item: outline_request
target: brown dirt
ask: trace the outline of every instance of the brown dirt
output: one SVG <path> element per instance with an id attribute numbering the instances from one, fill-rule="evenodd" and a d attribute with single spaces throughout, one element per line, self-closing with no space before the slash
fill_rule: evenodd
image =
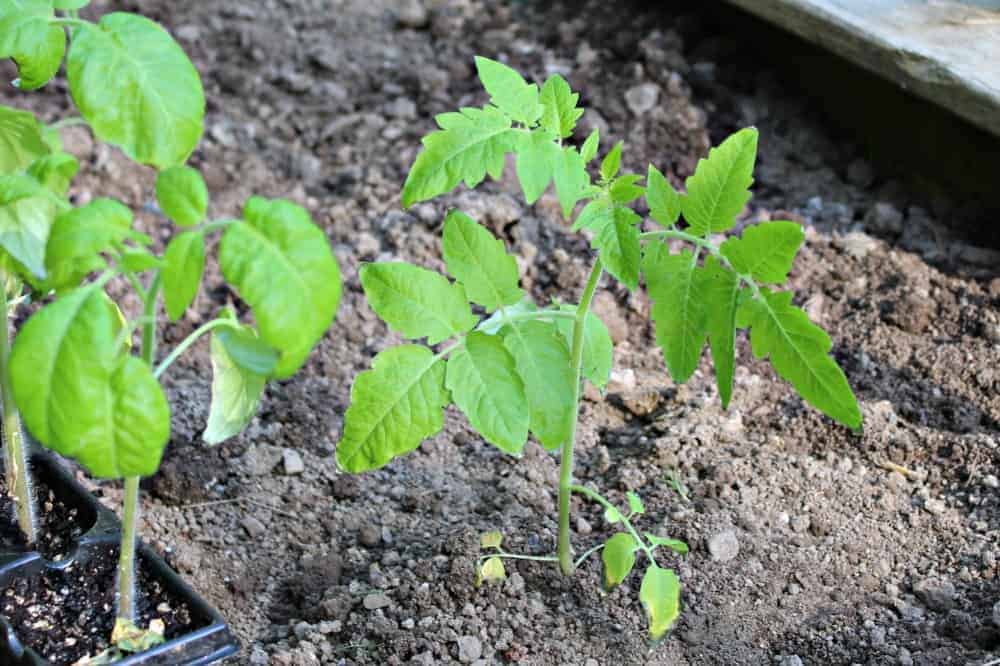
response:
<path id="1" fill-rule="evenodd" d="M 269 387 L 259 416 L 244 435 L 214 450 L 201 443 L 210 371 L 204 343 L 166 377 L 174 410 L 174 433 L 164 470 L 150 485 L 142 532 L 229 620 L 245 646 L 238 664 L 522 663 L 527 664 L 980 664 L 999 651 L 1000 498 L 997 478 L 1000 369 L 1000 253 L 968 244 L 948 231 L 958 203 L 934 199 L 874 169 L 851 139 L 829 131 L 823 117 L 756 56 L 754 36 L 716 32 L 710 8 L 587 2 L 574 19 L 560 6 L 469 0 L 220 2 L 114 2 L 164 21 L 196 58 L 210 99 L 206 139 L 192 161 L 207 172 L 215 216 L 234 215 L 249 192 L 290 198 L 306 205 L 329 235 L 347 282 L 338 320 L 299 377 Z M 356 478 L 339 474 L 332 457 L 353 376 L 395 339 L 364 304 L 356 271 L 361 260 L 404 259 L 440 269 L 439 225 L 448 206 L 457 206 L 491 226 L 521 258 L 523 279 L 536 298 L 575 298 L 586 270 L 586 240 L 569 233 L 552 195 L 526 208 L 511 178 L 401 212 L 397 193 L 434 114 L 483 99 L 470 69 L 473 53 L 506 59 L 532 77 L 562 71 L 590 109 L 580 128 L 601 127 L 607 140 L 626 139 L 626 167 L 641 171 L 651 159 L 679 184 L 709 145 L 740 125 L 755 124 L 761 129 L 760 166 L 747 220 L 791 217 L 807 226 L 807 242 L 791 279 L 810 315 L 832 333 L 835 354 L 861 399 L 867 426 L 856 436 L 810 410 L 741 341 L 735 398 L 728 412 L 721 411 L 708 361 L 685 387 L 670 382 L 652 338 L 646 296 L 604 283 L 596 304 L 616 338 L 615 372 L 606 401 L 593 394 L 584 402 L 577 477 L 619 500 L 628 489 L 641 492 L 649 512 L 640 527 L 688 540 L 693 552 L 677 566 L 685 589 L 684 616 L 668 641 L 649 649 L 634 579 L 604 595 L 595 561 L 569 581 L 547 566 L 517 563 L 502 586 L 473 588 L 472 563 L 479 531 L 502 528 L 510 549 L 541 554 L 554 549 L 556 460 L 534 445 L 517 461 L 482 443 L 455 412 L 449 412 L 445 432 L 381 471 Z M 79 200 L 111 193 L 141 210 L 140 223 L 163 239 L 168 228 L 153 205 L 152 176 L 75 129 L 65 139 L 90 170 L 73 189 Z M 163 331 L 167 348 L 235 297 L 213 268 L 194 313 Z M 595 506 L 579 503 L 574 539 L 581 550 L 611 533 Z M 53 118 L 66 106 L 63 86 L 13 100 Z M 643 83 L 657 87 L 656 104 L 638 115 L 626 104 L 626 92 Z M 283 448 L 300 451 L 307 467 L 301 476 L 283 473 Z M 399 19 L 414 7 L 427 10 L 407 27 Z M 690 492 L 685 500 L 667 482 L 674 474 Z M 708 550 L 721 534 L 738 548 Z M 114 485 L 101 485 L 111 505 L 121 497 Z"/>

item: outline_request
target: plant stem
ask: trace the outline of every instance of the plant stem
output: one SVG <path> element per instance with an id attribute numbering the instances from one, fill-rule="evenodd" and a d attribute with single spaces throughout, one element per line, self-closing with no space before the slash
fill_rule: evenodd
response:
<path id="1" fill-rule="evenodd" d="M 503 552 L 497 552 L 497 553 L 481 555 L 478 559 L 480 563 L 492 558 L 523 560 L 543 562 L 558 562 L 558 558 L 553 556 L 535 556 L 515 554 Z"/>
<path id="2" fill-rule="evenodd" d="M 559 527 L 557 553 L 561 572 L 568 577 L 574 573 L 575 566 L 570 538 L 570 506 L 574 459 L 574 448 L 579 417 L 581 392 L 584 338 L 586 320 L 597 285 L 603 273 L 602 265 L 598 257 L 593 266 L 575 315 L 571 355 L 575 380 L 574 389 L 574 409 L 570 435 L 563 445 L 561 458 L 559 492 Z"/>
<path id="3" fill-rule="evenodd" d="M 622 522 L 631 534 L 639 546 L 646 554 L 650 561 L 655 563 L 653 552 L 653 548 L 646 545 L 645 541 L 634 528 L 628 516 L 621 512 L 612 503 L 595 491 L 583 486 L 573 485 L 570 490 L 581 494 L 595 501 L 605 508 L 616 511 L 622 517 Z"/>
<path id="4" fill-rule="evenodd" d="M 0 274 L 0 310 L 4 316 L 0 327 L 0 403 L 2 403 L 2 431 L 4 443 L 4 461 L 8 492 L 14 503 L 14 510 L 18 524 L 29 545 L 36 543 L 37 533 L 36 511 L 28 467 L 28 443 L 24 440 L 20 417 L 13 396 L 9 372 L 10 343 L 8 302 L 6 290 L 6 276 Z"/>
<path id="5" fill-rule="evenodd" d="M 49 127 L 56 130 L 74 126 L 88 125 L 87 121 L 81 117 L 75 116 L 73 117 L 68 117 L 52 123 Z"/>
<path id="6" fill-rule="evenodd" d="M 237 327 L 240 325 L 235 320 L 227 318 L 218 318 L 208 322 L 197 329 L 187 336 L 156 368 L 154 372 L 154 377 L 158 379 L 170 366 L 174 362 L 196 342 L 199 337 L 205 333 L 217 328 L 225 326 L 232 327 Z"/>
<path id="7" fill-rule="evenodd" d="M 751 290 L 755 298 L 762 299 L 760 288 L 749 274 L 739 273 L 729 260 L 714 243 L 707 239 L 673 229 L 648 232 L 640 234 L 640 240 L 646 240 L 658 238 L 670 238 L 687 241 L 715 256 L 718 261 L 738 276 Z"/>

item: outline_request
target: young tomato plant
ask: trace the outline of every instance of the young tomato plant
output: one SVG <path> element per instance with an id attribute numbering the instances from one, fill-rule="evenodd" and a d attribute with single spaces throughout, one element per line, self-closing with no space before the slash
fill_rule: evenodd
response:
<path id="1" fill-rule="evenodd" d="M 340 299 L 340 274 L 326 238 L 304 209 L 290 202 L 251 197 L 240 219 L 207 221 L 208 191 L 199 172 L 183 165 L 202 135 L 205 101 L 199 75 L 181 48 L 160 25 L 134 14 L 112 13 L 91 24 L 76 15 L 87 0 L 0 0 L 0 57 L 14 57 L 21 77 L 14 83 L 25 90 L 42 86 L 57 72 L 65 54 L 71 95 L 82 116 L 44 127 L 28 113 L 0 106 L 0 258 L 5 283 L 4 303 L 26 283 L 37 298 L 55 297 L 24 324 L 8 357 L 6 334 L 0 340 L 0 395 L 3 401 L 7 472 L 26 476 L 26 453 L 20 443 L 16 404 L 30 432 L 46 447 L 79 461 L 94 477 L 125 480 L 114 643 L 124 652 L 155 640 L 135 627 L 135 562 L 140 478 L 155 473 L 170 434 L 170 409 L 158 379 L 201 336 L 211 331 L 212 397 L 205 441 L 214 445 L 240 432 L 254 415 L 267 380 L 292 377 L 329 326 Z M 75 208 L 65 196 L 79 164 L 61 149 L 55 129 L 68 124 L 87 124 L 98 138 L 117 146 L 136 162 L 159 169 L 155 192 L 161 211 L 179 227 L 161 256 L 154 253 L 151 238 L 133 229 L 132 211 L 116 200 L 100 198 Z M 157 364 L 157 322 L 161 302 L 170 320 L 178 320 L 194 301 L 203 277 L 207 243 L 219 235 L 219 260 L 223 275 L 251 308 L 259 330 L 240 323 L 229 309 L 197 329 Z M 104 290 L 117 275 L 126 278 L 142 302 L 142 312 L 130 320 Z M 29 487 L 16 506 L 32 506 Z M 133 355 L 132 338 L 141 329 L 141 342 Z M 66 27 L 72 32 L 66 49 Z"/>
<path id="2" fill-rule="evenodd" d="M 353 473 L 374 469 L 411 450 L 442 429 L 444 408 L 453 402 L 486 440 L 512 455 L 520 455 L 531 432 L 546 449 L 561 453 L 557 553 L 547 558 L 503 552 L 499 533 L 484 534 L 478 580 L 504 576 L 503 558 L 552 560 L 569 576 L 583 559 L 574 560 L 570 537 L 570 498 L 574 491 L 602 505 L 609 522 L 623 526 L 601 548 L 606 585 L 619 585 L 634 568 L 638 553 L 647 561 L 638 596 L 647 611 L 651 639 L 661 640 L 680 613 L 680 584 L 674 571 L 660 566 L 656 552 L 660 546 L 686 554 L 685 543 L 636 530 L 632 520 L 646 511 L 638 495 L 630 494 L 625 512 L 592 489 L 573 484 L 573 462 L 582 378 L 602 389 L 612 366 L 612 344 L 605 326 L 589 307 L 605 271 L 633 291 L 643 278 L 652 300 L 656 335 L 672 379 L 684 383 L 693 373 L 708 342 L 723 406 L 728 406 L 733 388 L 736 330 L 748 328 L 755 357 L 769 357 L 775 370 L 813 406 L 854 429 L 861 426 L 861 412 L 843 373 L 830 357 L 831 339 L 792 303 L 792 292 L 775 290 L 786 278 L 804 235 L 798 223 L 780 221 L 757 224 L 719 244 L 713 236 L 729 231 L 749 199 L 758 132 L 750 128 L 735 133 L 701 160 L 682 194 L 651 164 L 645 177 L 621 172 L 622 143 L 616 144 L 601 161 L 596 182 L 587 167 L 597 156 L 600 140 L 595 130 L 579 148 L 565 144 L 583 110 L 577 107 L 578 95 L 556 74 L 539 88 L 502 63 L 477 57 L 478 75 L 491 99 L 487 106 L 438 115 L 439 130 L 427 135 L 403 188 L 404 207 L 447 193 L 463 182 L 470 187 L 502 174 L 507 153 L 514 153 L 516 173 L 529 205 L 553 183 L 565 217 L 583 203 L 572 228 L 589 232 L 595 256 L 577 305 L 537 306 L 524 297 L 515 260 L 485 228 L 457 210 L 448 214 L 443 231 L 443 257 L 454 282 L 442 275 L 401 262 L 363 265 L 359 276 L 370 306 L 396 333 L 440 348 L 406 344 L 382 351 L 356 380 L 336 455 L 340 467 Z M 655 230 L 641 231 L 644 219 L 632 205 L 644 196 Z M 673 249 L 666 241 L 682 242 L 691 249 Z M 482 307 L 488 317 L 476 317 L 471 305 Z"/>

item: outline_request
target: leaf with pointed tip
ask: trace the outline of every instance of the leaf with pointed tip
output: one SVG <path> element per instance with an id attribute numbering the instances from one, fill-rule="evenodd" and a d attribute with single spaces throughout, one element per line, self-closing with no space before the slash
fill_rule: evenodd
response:
<path id="1" fill-rule="evenodd" d="M 630 510 L 633 514 L 640 515 L 645 513 L 645 507 L 639 495 L 634 492 L 630 491 L 626 493 L 626 495 L 629 505 Z"/>
<path id="2" fill-rule="evenodd" d="M 45 259 L 46 245 L 57 210 L 51 196 L 33 177 L 21 175 L 0 176 L 0 246 L 36 278 L 43 280 L 46 274 Z"/>
<path id="3" fill-rule="evenodd" d="M 727 408 L 731 399 L 734 379 L 736 314 L 740 292 L 740 279 L 736 274 L 722 266 L 714 256 L 706 258 L 704 271 L 705 283 L 705 301 L 708 309 L 707 320 L 707 329 L 711 354 L 715 370 L 718 389 L 723 408 Z"/>
<path id="4" fill-rule="evenodd" d="M 641 246 L 637 224 L 642 220 L 630 207 L 614 207 L 613 212 L 613 220 L 596 233 L 592 241 L 592 247 L 600 252 L 600 259 L 606 270 L 631 290 L 637 289 L 640 266 Z"/>
<path id="5" fill-rule="evenodd" d="M 603 321 L 594 312 L 589 311 L 584 321 L 583 363 L 582 374 L 599 389 L 603 389 L 608 382 L 613 361 L 613 343 L 609 332 Z M 556 319 L 556 324 L 567 343 L 568 347 L 572 348 L 574 320 L 567 318 Z M 577 307 L 573 305 L 563 305 L 560 309 L 566 312 L 576 312 Z"/>
<path id="6" fill-rule="evenodd" d="M 540 92 L 540 101 L 545 108 L 540 120 L 541 127 L 553 137 L 566 138 L 571 136 L 578 120 L 583 114 L 583 109 L 576 106 L 579 99 L 579 94 L 573 92 L 568 83 L 558 74 L 553 74 L 547 79 Z"/>
<path id="7" fill-rule="evenodd" d="M 645 533 L 646 539 L 655 547 L 659 547 L 661 546 L 669 548 L 679 554 L 684 555 L 688 554 L 689 548 L 685 542 L 675 539 L 662 537 L 649 533 Z"/>
<path id="8" fill-rule="evenodd" d="M 531 205 L 544 193 L 553 177 L 557 162 L 564 159 L 559 148 L 542 129 L 536 129 L 529 133 L 521 136 L 518 146 L 515 164 L 516 172 L 524 193 L 526 202 Z"/>
<path id="9" fill-rule="evenodd" d="M 205 102 L 201 81 L 197 71 L 177 42 L 158 23 L 134 14 L 115 12 L 103 16 L 97 25 L 85 25 L 75 29 L 67 60 L 67 75 L 74 102 L 98 138 L 119 147 L 134 161 L 161 169 L 183 163 L 194 150 L 202 134 Z"/>
<path id="10" fill-rule="evenodd" d="M 670 569 L 661 569 L 655 563 L 651 563 L 644 574 L 639 593 L 640 600 L 646 612 L 649 625 L 649 634 L 652 641 L 656 642 L 662 639 L 680 616 L 680 583 L 674 571 Z"/>
<path id="11" fill-rule="evenodd" d="M 511 127 L 511 119 L 496 108 L 487 106 L 482 109 L 464 108 L 458 113 L 441 114 L 436 119 L 441 129 L 423 137 L 424 149 L 420 152 L 410 170 L 403 188 L 402 204 L 406 209 L 415 203 L 427 200 L 450 191 L 463 182 L 472 189 L 483 181 L 487 173 L 494 179 L 499 179 L 503 172 L 506 153 L 514 150 L 516 135 Z"/>
<path id="12" fill-rule="evenodd" d="M 409 339 L 428 338 L 428 344 L 435 344 L 451 337 L 467 332 L 475 326 L 477 321 L 469 306 L 465 290 L 461 284 L 449 282 L 445 276 L 426 269 L 402 262 L 364 264 L 358 272 L 369 306 L 393 329 Z"/>
<path id="13" fill-rule="evenodd" d="M 652 315 L 655 325 L 657 343 L 662 348 L 668 369 L 675 382 L 683 383 L 692 375 L 698 365 L 707 334 L 706 281 L 691 252 L 684 249 L 680 254 L 672 255 L 667 244 L 653 243 L 646 246 L 643 267 L 649 293 L 653 301 Z"/>
<path id="14" fill-rule="evenodd" d="M 268 376 L 277 364 L 279 353 L 261 341 L 251 327 L 238 325 L 216 329 L 212 335 L 210 345 L 213 374 L 209 415 L 203 438 L 208 445 L 218 444 L 240 433 L 255 415 L 265 388 Z"/>
<path id="15" fill-rule="evenodd" d="M 523 382 L 517 371 L 515 360 L 498 337 L 479 332 L 474 332 L 466 336 L 464 345 L 451 354 L 447 364 L 446 386 L 451 392 L 454 402 L 466 416 L 471 424 L 487 441 L 508 453 L 520 456 L 527 439 L 530 420 L 529 406 Z"/>
<path id="16" fill-rule="evenodd" d="M 756 157 L 758 134 L 755 128 L 746 128 L 731 135 L 718 146 L 710 150 L 708 157 L 700 160 L 693 175 L 686 180 L 687 195 L 683 200 L 683 213 L 692 233 L 700 235 L 729 230 L 735 225 L 735 219 L 750 199 L 749 189 L 753 182 L 753 168 Z"/>
<path id="17" fill-rule="evenodd" d="M 72 180 L 79 170 L 79 163 L 75 157 L 67 153 L 57 152 L 39 158 L 29 166 L 27 173 L 43 186 L 58 195 L 65 196 Z"/>
<path id="18" fill-rule="evenodd" d="M 491 102 L 515 121 L 531 126 L 542 116 L 544 109 L 540 102 L 540 95 L 537 85 L 527 83 L 521 75 L 511 67 L 490 59 L 477 56 L 475 62 L 480 81 L 491 97 Z"/>
<path id="19" fill-rule="evenodd" d="M 223 235 L 219 250 L 219 262 L 226 279 L 239 290 L 241 296 L 253 309 L 262 340 L 283 354 L 273 376 L 279 379 L 289 378 L 302 366 L 314 345 L 321 339 L 333 320 L 341 295 L 340 272 L 324 232 L 315 225 L 305 208 L 286 201 L 251 197 L 244 207 L 244 220 L 232 223 Z"/>
<path id="20" fill-rule="evenodd" d="M 609 188 L 609 195 L 611 199 L 615 204 L 622 205 L 628 204 L 643 196 L 645 189 L 637 184 L 643 178 L 637 174 L 625 174 L 614 179 Z"/>
<path id="21" fill-rule="evenodd" d="M 739 273 L 748 274 L 759 283 L 783 283 L 787 278 L 797 253 L 804 239 L 804 234 L 800 224 L 789 221 L 761 222 L 745 229 L 740 238 L 728 238 L 720 248 L 722 253 Z"/>
<path id="22" fill-rule="evenodd" d="M 183 226 L 192 226 L 198 224 L 205 218 L 208 204 L 208 192 L 203 178 L 197 170 L 187 166 L 179 165 L 159 172 L 156 182 L 156 195 L 159 206 L 165 215 L 177 224 Z"/>
<path id="23" fill-rule="evenodd" d="M 88 273 L 103 267 L 107 264 L 98 254 L 108 250 L 128 237 L 133 217 L 131 210 L 116 200 L 100 198 L 60 215 L 54 221 L 46 248 L 45 262 L 48 272 L 46 287 L 58 290 L 77 286 Z"/>
<path id="24" fill-rule="evenodd" d="M 604 563 L 604 582 L 606 589 L 610 590 L 621 583 L 633 569 L 636 559 L 636 552 L 640 547 L 631 535 L 620 531 L 608 539 L 602 553 L 602 559 Z"/>
<path id="25" fill-rule="evenodd" d="M 621 165 L 623 142 L 619 141 L 613 147 L 605 157 L 602 162 L 600 168 L 600 173 L 603 179 L 607 181 L 611 180 L 618 174 Z"/>
<path id="26" fill-rule="evenodd" d="M 24 90 L 32 90 L 42 87 L 57 73 L 65 54 L 66 40 L 64 28 L 48 23 L 53 15 L 52 1 L 46 0 L 20 0 L 12 1 L 0 2 L 0 58 L 12 58 L 18 66 L 19 78 L 15 85 Z"/>
<path id="27" fill-rule="evenodd" d="M 599 147 L 600 138 L 598 128 L 595 127 L 588 136 L 583 145 L 581 146 L 580 153 L 585 163 L 591 162 L 597 155 Z"/>
<path id="28" fill-rule="evenodd" d="M 571 229 L 573 231 L 577 231 L 581 229 L 587 229 L 596 233 L 599 233 L 609 226 L 613 224 L 616 208 L 608 197 L 602 196 L 588 203 L 581 211 L 577 217 Z"/>
<path id="29" fill-rule="evenodd" d="M 792 305 L 792 292 L 772 292 L 762 288 L 762 298 L 746 301 L 741 308 L 745 311 L 738 318 L 749 321 L 751 330 L 751 347 L 756 358 L 760 359 L 770 355 L 771 364 L 779 375 L 791 384 L 806 401 L 832 418 L 854 429 L 860 428 L 862 417 L 857 401 L 843 372 L 829 354 L 832 347 L 832 340 L 822 329 L 811 322 L 806 313 Z"/>
<path id="30" fill-rule="evenodd" d="M 503 243 L 482 226 L 460 211 L 454 210 L 446 217 L 443 234 L 443 253 L 448 272 L 463 285 L 468 299 L 483 306 L 489 313 L 503 306 L 511 306 L 521 301 L 525 293 L 519 286 L 518 266 L 513 256 L 507 254 Z"/>
<path id="31" fill-rule="evenodd" d="M 31 113 L 0 105 L 0 175 L 12 174 L 26 168 L 50 152 L 43 137 L 39 123 Z"/>
<path id="32" fill-rule="evenodd" d="M 537 320 L 511 323 L 500 331 L 505 345 L 515 360 L 517 372 L 523 381 L 530 413 L 530 430 L 547 450 L 556 450 L 571 437 L 574 412 L 576 408 L 574 400 L 574 379 L 569 348 L 554 324 Z"/>
<path id="33" fill-rule="evenodd" d="M 666 227 L 674 226 L 679 218 L 682 207 L 682 198 L 665 177 L 654 165 L 650 164 L 647 177 L 646 197 L 651 217 L 660 224 Z"/>
<path id="34" fill-rule="evenodd" d="M 358 473 L 382 467 L 394 458 L 416 449 L 424 439 L 437 433 L 443 428 L 444 408 L 450 401 L 445 385 L 445 362 L 425 347 L 413 345 L 403 345 L 383 350 L 375 357 L 371 369 L 358 375 L 351 390 L 351 403 L 345 415 L 342 437 L 336 448 L 337 465 L 347 472 Z"/>
<path id="35" fill-rule="evenodd" d="M 196 297 L 201 282 L 205 263 L 205 252 L 204 233 L 200 231 L 191 231 L 179 234 L 171 240 L 164 254 L 164 265 L 162 273 L 165 307 L 171 321 L 178 321 Z"/>
<path id="36" fill-rule="evenodd" d="M 591 184 L 590 178 L 583 160 L 579 153 L 571 147 L 565 147 L 555 160 L 553 175 L 556 190 L 564 217 L 569 219 L 578 201 L 585 198 L 587 189 Z"/>

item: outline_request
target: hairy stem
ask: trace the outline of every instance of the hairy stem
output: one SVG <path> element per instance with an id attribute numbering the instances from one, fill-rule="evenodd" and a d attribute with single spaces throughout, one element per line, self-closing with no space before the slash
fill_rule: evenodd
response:
<path id="1" fill-rule="evenodd" d="M 706 250 L 718 259 L 720 263 L 737 275 L 751 290 L 755 298 L 761 299 L 762 295 L 759 287 L 750 275 L 741 273 L 735 269 L 729 260 L 721 251 L 719 247 L 707 239 L 674 229 L 641 233 L 640 240 L 647 240 L 661 238 L 682 240 L 694 244 L 697 248 Z M 694 260 L 697 261 L 697 253 Z"/>
<path id="2" fill-rule="evenodd" d="M 559 527 L 557 553 L 561 570 L 564 575 L 571 576 L 575 570 L 570 534 L 570 506 L 574 459 L 574 449 L 579 416 L 581 392 L 584 338 L 586 320 L 597 285 L 603 273 L 603 267 L 598 257 L 595 261 L 576 312 L 574 323 L 571 356 L 575 380 L 574 387 L 574 409 L 570 435 L 562 447 L 559 490 Z"/>
<path id="3" fill-rule="evenodd" d="M 10 339 L 9 334 L 9 315 L 5 276 L 0 275 L 0 311 L 3 315 L 3 320 L 0 326 L 0 403 L 2 403 L 2 428 L 5 470 L 8 493 L 13 501 L 16 520 L 28 544 L 34 544 L 37 537 L 36 511 L 28 465 L 28 444 L 24 438 L 19 414 L 13 396 L 9 372 Z"/>

